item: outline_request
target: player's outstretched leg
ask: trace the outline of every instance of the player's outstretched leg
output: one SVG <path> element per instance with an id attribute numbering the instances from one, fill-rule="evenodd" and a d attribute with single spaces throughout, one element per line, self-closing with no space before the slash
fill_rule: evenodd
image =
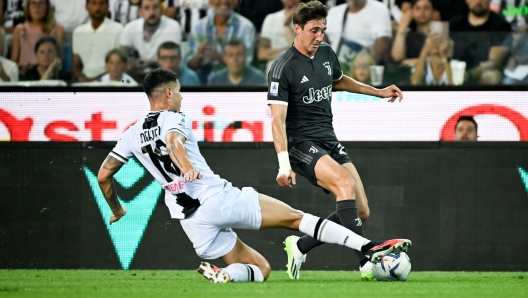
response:
<path id="1" fill-rule="evenodd" d="M 325 155 L 318 160 L 314 169 L 317 180 L 317 185 L 333 193 L 336 198 L 336 211 L 329 215 L 327 219 L 341 225 L 359 235 L 365 237 L 363 228 L 363 224 L 369 216 L 370 212 L 368 205 L 368 201 L 363 184 L 355 166 L 350 161 L 342 164 L 335 161 L 331 156 Z M 375 279 L 372 269 L 373 265 L 368 259 L 366 255 L 359 251 L 354 251 L 357 256 L 362 280 L 371 280 Z M 323 243 L 309 236 L 304 236 L 299 239 L 298 245 L 299 251 L 305 254 Z"/>
<path id="2" fill-rule="evenodd" d="M 355 233 L 348 229 L 329 220 L 317 217 L 292 208 L 287 204 L 265 195 L 259 193 L 259 200 L 261 209 L 262 219 L 261 229 L 282 227 L 297 230 L 306 234 L 322 242 L 336 244 L 345 246 L 361 252 L 371 257 L 370 261 L 374 263 L 378 262 L 383 255 L 388 253 L 401 250 L 406 247 L 410 246 L 410 240 L 404 239 L 399 239 L 386 241 L 379 245 Z M 288 237 L 285 242 L 288 259 L 287 271 L 288 275 L 291 279 L 298 279 L 300 276 L 300 267 L 305 258 L 297 247 L 298 237 Z"/>
<path id="3" fill-rule="evenodd" d="M 198 272 L 212 283 L 243 282 L 262 282 L 267 279 L 271 270 L 270 266 L 266 259 L 259 253 L 244 243 L 238 238 L 234 248 L 226 255 L 220 258 L 229 266 L 224 268 L 220 268 L 206 262 L 202 262 L 198 268 Z"/>

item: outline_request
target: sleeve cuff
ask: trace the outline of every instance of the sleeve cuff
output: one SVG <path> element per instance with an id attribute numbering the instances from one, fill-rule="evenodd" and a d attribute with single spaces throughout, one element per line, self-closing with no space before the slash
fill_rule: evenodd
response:
<path id="1" fill-rule="evenodd" d="M 343 77 L 343 72 L 341 72 L 341 74 L 339 78 L 338 79 L 334 79 L 333 82 L 340 81 Z"/>
<path id="2" fill-rule="evenodd" d="M 128 159 L 126 158 L 125 158 L 119 154 L 114 151 L 111 151 L 109 155 L 110 155 L 115 158 L 121 162 L 126 163 L 124 164 L 128 163 Z"/>
<path id="3" fill-rule="evenodd" d="M 267 103 L 268 105 L 277 104 L 288 106 L 288 102 L 276 100 L 268 100 Z"/>

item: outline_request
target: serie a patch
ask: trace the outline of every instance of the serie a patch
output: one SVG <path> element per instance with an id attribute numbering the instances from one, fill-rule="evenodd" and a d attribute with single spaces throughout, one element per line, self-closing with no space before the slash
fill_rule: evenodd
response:
<path id="1" fill-rule="evenodd" d="M 279 84 L 278 82 L 271 82 L 270 87 L 269 95 L 272 96 L 278 96 L 278 92 Z"/>

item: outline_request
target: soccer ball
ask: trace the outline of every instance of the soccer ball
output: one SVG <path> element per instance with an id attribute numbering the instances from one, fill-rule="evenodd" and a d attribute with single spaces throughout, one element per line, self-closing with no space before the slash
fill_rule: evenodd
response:
<path id="1" fill-rule="evenodd" d="M 403 281 L 407 280 L 410 274 L 411 270 L 411 262 L 409 256 L 404 252 L 400 252 L 402 253 L 396 254 L 390 253 L 383 257 L 378 263 L 374 264 L 373 269 L 374 275 L 378 281 Z"/>

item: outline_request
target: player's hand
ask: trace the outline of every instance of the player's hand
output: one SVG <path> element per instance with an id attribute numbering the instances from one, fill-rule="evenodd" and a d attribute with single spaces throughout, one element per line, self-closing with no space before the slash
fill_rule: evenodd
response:
<path id="1" fill-rule="evenodd" d="M 291 186 L 296 184 L 296 174 L 291 169 L 289 172 L 289 175 L 285 175 L 285 174 L 279 172 L 279 173 L 277 176 L 276 180 L 280 187 L 281 186 L 287 186 L 291 188 L 293 187 Z"/>
<path id="2" fill-rule="evenodd" d="M 389 102 L 393 103 L 398 97 L 400 102 L 403 98 L 403 95 L 401 91 L 397 86 L 393 85 L 390 86 L 383 89 L 379 90 L 378 97 L 385 98 L 389 98 L 388 102 Z"/>
<path id="3" fill-rule="evenodd" d="M 111 224 L 118 221 L 119 220 L 124 216 L 125 216 L 127 211 L 125 207 L 123 205 L 120 210 L 114 213 L 113 214 L 110 219 L 110 224 Z"/>
<path id="4" fill-rule="evenodd" d="M 184 174 L 184 182 L 191 182 L 197 179 L 201 179 L 202 177 L 202 176 L 201 172 L 195 169 L 192 169 L 188 171 Z"/>

